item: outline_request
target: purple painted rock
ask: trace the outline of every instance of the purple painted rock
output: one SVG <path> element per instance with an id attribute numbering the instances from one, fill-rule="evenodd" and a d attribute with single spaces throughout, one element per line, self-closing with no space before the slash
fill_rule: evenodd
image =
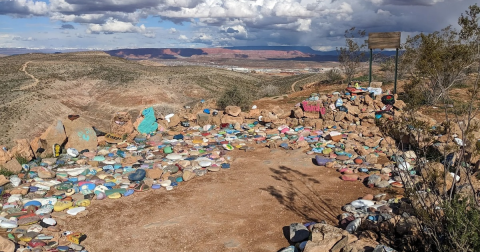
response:
<path id="1" fill-rule="evenodd" d="M 106 194 L 103 192 L 98 192 L 100 193 L 96 194 L 96 199 L 98 200 L 102 200 L 106 198 Z"/>
<path id="2" fill-rule="evenodd" d="M 326 164 L 327 163 L 333 161 L 330 159 L 322 156 L 316 155 L 315 159 L 317 164 L 317 165 L 321 166 L 325 166 Z"/>

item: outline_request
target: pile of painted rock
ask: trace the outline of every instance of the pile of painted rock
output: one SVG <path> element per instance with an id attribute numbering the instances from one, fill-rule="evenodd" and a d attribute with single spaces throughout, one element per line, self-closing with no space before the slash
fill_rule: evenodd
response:
<path id="1" fill-rule="evenodd" d="M 227 153 L 235 149 L 249 150 L 247 143 L 262 137 L 254 133 L 260 129 L 250 129 L 254 124 L 242 126 L 247 130 L 235 130 L 229 123 L 217 128 L 211 125 L 186 127 L 179 131 L 173 130 L 158 132 L 155 118 L 151 107 L 142 111 L 143 117 L 135 132 L 126 113 L 115 114 L 112 125 L 116 133 L 104 133 L 90 126 L 79 116 L 71 115 L 65 120 L 56 122 L 43 134 L 29 145 L 25 140 L 18 141 L 17 146 L 11 149 L 1 148 L 2 158 L 9 160 L 3 163 L 4 169 L 16 173 L 8 178 L 2 175 L 0 177 L 3 193 L 0 226 L 4 231 L 3 235 L 21 247 L 16 251 L 70 251 L 84 251 L 81 242 L 86 238 L 85 234 L 62 229 L 63 224 L 70 218 L 81 218 L 88 214 L 88 208 L 95 200 L 108 200 L 125 197 L 152 190 L 172 190 L 186 181 L 214 172 L 230 168 L 231 157 Z M 21 157 L 29 162 L 22 165 L 14 157 Z M 13 243 L 6 239 L 0 240 L 13 248 Z M 122 130 L 127 134 L 121 135 Z M 14 251 L 8 249 L 2 251 Z"/>
<path id="2" fill-rule="evenodd" d="M 285 111 L 277 107 L 270 111 L 253 108 L 246 114 L 238 107 L 230 106 L 223 111 L 204 109 L 197 113 L 157 115 L 152 107 L 144 109 L 134 123 L 130 114 L 122 111 L 113 115 L 108 133 L 98 131 L 79 115 L 69 115 L 66 119 L 56 121 L 40 136 L 29 142 L 25 139 L 17 141 L 17 145 L 10 150 L 4 149 L 0 151 L 0 163 L 6 169 L 18 174 L 8 177 L 2 177 L 4 189 L 0 228 L 6 229 L 6 236 L 21 247 L 18 251 L 49 249 L 63 251 L 84 249 L 80 244 L 87 235 L 77 232 L 72 232 L 61 228 L 68 218 L 80 218 L 88 214 L 88 208 L 95 200 L 114 199 L 150 190 L 172 190 L 183 182 L 208 173 L 230 168 L 231 159 L 227 153 L 233 149 L 248 150 L 252 148 L 248 143 L 267 145 L 271 148 L 302 149 L 309 150 L 306 154 L 317 154 L 317 164 L 329 167 L 338 167 L 344 180 L 359 180 L 356 171 L 366 173 L 383 172 L 385 179 L 390 175 L 388 168 L 376 163 L 388 153 L 388 141 L 380 137 L 375 133 L 370 116 L 354 115 L 352 120 L 345 122 L 347 112 L 336 110 L 340 106 L 348 106 L 348 101 L 357 102 L 363 114 L 371 114 L 374 104 L 367 96 L 356 99 L 347 94 L 342 94 L 346 101 L 340 104 L 341 94 L 314 96 L 313 101 L 323 105 L 315 118 L 305 105 L 297 107 L 292 111 Z M 21 165 L 15 157 L 22 157 L 29 163 Z M 335 100 L 337 107 L 329 106 Z M 353 167 L 344 168 L 345 164 Z"/>
<path id="3" fill-rule="evenodd" d="M 296 119 L 303 124 L 285 132 L 297 135 L 296 146 L 306 146 L 299 141 L 307 141 L 309 149 L 306 154 L 315 155 L 316 165 L 338 170 L 341 180 L 362 182 L 365 186 L 381 188 L 392 187 L 407 187 L 402 183 L 408 175 L 414 183 L 423 180 L 431 180 L 432 174 L 442 174 L 446 165 L 453 163 L 458 156 L 452 152 L 446 156 L 446 164 L 418 159 L 415 152 L 407 150 L 403 151 L 398 149 L 396 144 L 401 143 L 405 146 L 414 145 L 424 147 L 429 144 L 443 154 L 446 149 L 454 150 L 457 146 L 463 146 L 468 154 L 468 165 L 479 167 L 479 155 L 475 155 L 476 143 L 464 144 L 460 138 L 462 122 L 456 122 L 451 129 L 417 112 L 413 116 L 404 114 L 402 108 L 406 105 L 397 99 L 393 105 L 387 99 L 381 99 L 389 94 L 377 96 L 374 100 L 370 95 L 357 95 L 347 92 L 328 95 L 314 95 L 297 105 L 293 112 Z M 294 223 L 290 226 L 289 241 L 292 246 L 285 248 L 282 252 L 345 251 L 373 251 L 395 251 L 390 247 L 395 247 L 401 250 L 412 250 L 419 237 L 418 221 L 413 214 L 411 206 L 405 203 L 401 194 L 387 200 L 387 194 L 367 195 L 344 206 L 344 213 L 339 216 L 339 226 L 335 227 L 324 223 Z M 401 131 L 402 137 L 396 140 L 382 135 L 376 124 L 377 120 L 411 121 L 412 117 L 429 127 L 428 131 L 415 129 L 411 124 Z M 451 189 L 453 178 L 458 182 L 455 192 L 461 195 L 471 193 L 471 188 L 466 181 L 465 171 L 461 170 L 458 175 L 453 173 L 445 180 L 443 176 L 436 176 L 436 181 L 430 181 L 440 192 Z M 435 200 L 429 200 L 430 191 L 426 189 L 416 193 L 425 194 L 427 207 L 437 207 Z M 479 139 L 480 131 L 473 134 Z M 419 161 L 425 165 L 416 166 Z M 287 147 L 284 142 L 279 146 Z M 429 139 L 423 143 L 421 139 Z"/>
<path id="4" fill-rule="evenodd" d="M 380 118 L 389 120 L 398 115 L 405 104 L 398 100 L 392 105 L 378 96 L 374 99 L 368 95 L 347 92 L 328 94 L 314 94 L 291 110 L 286 110 L 276 107 L 270 110 L 253 108 L 247 113 L 235 106 L 228 106 L 224 112 L 206 108 L 165 115 L 157 114 L 152 107 L 144 109 L 134 122 L 128 112 L 115 113 L 112 117 L 109 129 L 98 130 L 79 115 L 70 115 L 65 119 L 56 121 L 41 135 L 31 141 L 22 138 L 12 149 L 0 148 L 0 166 L 16 175 L 0 175 L 0 188 L 3 192 L 0 222 L 0 251 L 2 243 L 7 247 L 19 246 L 18 251 L 82 251 L 81 241 L 86 238 L 86 234 L 62 229 L 67 218 L 80 218 L 88 214 L 88 207 L 97 200 L 111 200 L 153 190 L 173 190 L 184 182 L 206 174 L 230 168 L 231 158 L 227 153 L 236 149 L 248 151 L 253 148 L 251 144 L 259 144 L 270 148 L 303 149 L 307 155 L 315 155 L 316 164 L 331 169 L 337 169 L 341 180 L 362 182 L 371 187 L 403 187 L 400 170 L 409 172 L 416 161 L 415 153 L 398 151 L 392 138 L 382 136 L 374 123 Z M 346 213 L 339 218 L 347 230 L 355 230 L 359 226 L 369 222 L 382 223 L 399 219 L 388 212 L 399 199 L 391 199 L 385 203 L 384 198 L 376 196 L 352 203 L 344 209 Z M 323 238 L 331 248 L 342 241 L 345 245 L 353 243 L 354 237 L 325 224 L 299 224 L 297 228 L 304 226 L 310 236 L 291 240 L 298 243 L 297 248 L 312 246 L 321 241 L 321 233 L 336 229 L 335 239 Z M 438 164 L 432 164 L 430 170 L 438 169 Z M 412 170 L 410 176 L 417 176 Z"/>

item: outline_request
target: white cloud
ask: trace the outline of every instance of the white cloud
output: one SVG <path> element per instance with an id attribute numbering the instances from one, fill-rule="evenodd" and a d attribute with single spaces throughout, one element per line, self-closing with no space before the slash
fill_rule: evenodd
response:
<path id="1" fill-rule="evenodd" d="M 225 25 L 220 27 L 220 31 L 228 36 L 232 38 L 239 39 L 248 39 L 248 33 L 245 27 L 241 25 Z"/>
<path id="2" fill-rule="evenodd" d="M 119 21 L 112 18 L 111 18 L 104 24 L 89 24 L 87 29 L 87 33 L 95 33 L 93 34 L 100 33 L 145 33 L 146 29 L 144 25 L 136 26 L 131 23 Z"/>
<path id="3" fill-rule="evenodd" d="M 23 0 L 0 0 L 0 15 L 8 14 L 18 16 L 42 16 L 48 14 L 48 8 L 47 3 L 41 1 Z"/>
<path id="4" fill-rule="evenodd" d="M 384 15 L 389 16 L 391 15 L 390 11 L 386 10 L 378 9 L 377 12 L 378 15 Z"/>
<path id="5" fill-rule="evenodd" d="M 50 0 L 46 2 L 38 0 L 0 0 L 0 15 L 8 15 L 17 17 L 46 16 L 56 23 L 55 28 L 67 23 L 75 27 L 76 34 L 58 31 L 59 41 L 65 40 L 70 41 L 68 36 L 72 36 L 72 44 L 82 43 L 98 47 L 114 44 L 110 47 L 125 45 L 156 45 L 160 47 L 168 45 L 195 46 L 243 45 L 310 45 L 320 48 L 334 48 L 343 43 L 343 32 L 353 26 L 368 32 L 399 31 L 413 34 L 419 31 L 429 32 L 440 29 L 450 24 L 455 24 L 459 15 L 470 5 L 476 3 L 478 0 L 357 0 L 100 0 Z M 181 28 L 181 35 L 178 27 L 172 28 L 153 27 L 151 18 L 155 21 L 169 20 L 177 24 L 184 22 L 188 24 Z M 15 35 L 24 39 L 19 42 L 22 46 L 29 42 L 27 38 L 38 39 L 32 45 L 43 42 L 42 38 L 26 33 Z M 0 47 L 7 44 L 4 37 L 0 42 Z M 107 35 L 113 33 L 119 34 L 119 38 Z M 162 40 L 148 39 L 161 36 Z"/>
<path id="6" fill-rule="evenodd" d="M 213 37 L 207 34 L 201 34 L 193 38 L 190 42 L 193 43 L 198 43 L 202 44 L 211 45 L 213 42 Z"/>

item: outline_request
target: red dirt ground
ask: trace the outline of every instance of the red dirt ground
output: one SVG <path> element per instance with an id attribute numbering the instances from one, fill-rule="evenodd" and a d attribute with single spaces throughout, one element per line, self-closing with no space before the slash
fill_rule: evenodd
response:
<path id="1" fill-rule="evenodd" d="M 312 162 L 312 157 L 298 150 L 290 150 L 270 149 L 257 145 L 256 150 L 248 152 L 235 151 L 231 154 L 235 158 L 231 169 L 205 175 L 183 183 L 172 191 L 154 190 L 115 200 L 94 201 L 86 217 L 67 221 L 66 229 L 87 233 L 88 237 L 82 244 L 90 251 L 211 251 L 275 251 L 289 245 L 282 232 L 283 227 L 295 222 L 316 221 L 326 220 L 329 224 L 337 224 L 336 218 L 341 212 L 341 206 L 369 193 L 380 192 L 368 188 L 359 182 L 347 182 L 339 180 L 339 174 L 335 170 L 316 166 Z"/>

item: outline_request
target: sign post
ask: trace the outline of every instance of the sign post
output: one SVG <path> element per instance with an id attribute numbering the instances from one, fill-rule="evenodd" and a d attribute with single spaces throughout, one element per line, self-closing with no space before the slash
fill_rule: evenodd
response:
<path id="1" fill-rule="evenodd" d="M 391 49 L 396 48 L 395 70 L 394 93 L 396 93 L 397 81 L 398 57 L 398 53 L 400 46 L 401 32 L 384 32 L 382 33 L 369 33 L 368 44 L 370 51 L 370 58 L 369 81 L 369 87 L 372 81 L 372 73 L 373 49 L 387 49 L 385 48 Z"/>

